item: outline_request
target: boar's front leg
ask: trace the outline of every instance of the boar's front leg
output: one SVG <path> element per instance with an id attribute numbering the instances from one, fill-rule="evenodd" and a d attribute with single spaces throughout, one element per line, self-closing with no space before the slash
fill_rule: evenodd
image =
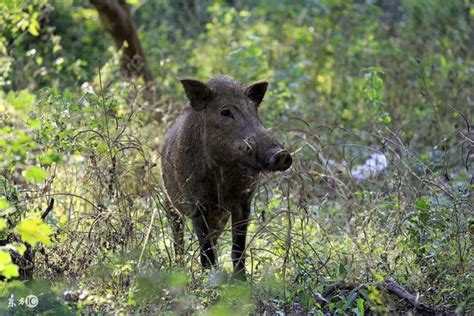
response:
<path id="1" fill-rule="evenodd" d="M 211 237 L 209 233 L 209 227 L 203 215 L 203 213 L 198 211 L 192 218 L 193 225 L 199 242 L 200 248 L 200 258 L 201 264 L 203 268 L 209 268 L 215 266 L 216 262 L 216 251 L 212 242 Z"/>
<path id="2" fill-rule="evenodd" d="M 241 210 L 232 212 L 232 240 L 233 242 L 231 255 L 234 269 L 234 278 L 244 281 L 246 281 L 245 266 L 245 259 L 246 237 L 250 211 L 250 200 L 243 203 Z"/>

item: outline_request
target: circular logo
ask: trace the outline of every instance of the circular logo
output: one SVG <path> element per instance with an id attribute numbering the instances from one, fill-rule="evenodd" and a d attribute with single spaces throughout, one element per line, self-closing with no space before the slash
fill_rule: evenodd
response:
<path id="1" fill-rule="evenodd" d="M 30 308 L 33 308 L 37 306 L 39 302 L 38 297 L 34 295 L 30 295 L 25 298 L 25 305 Z"/>

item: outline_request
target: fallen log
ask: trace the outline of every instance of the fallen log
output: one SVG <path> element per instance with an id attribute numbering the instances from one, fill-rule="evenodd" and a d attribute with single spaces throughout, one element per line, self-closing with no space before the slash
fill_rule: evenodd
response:
<path id="1" fill-rule="evenodd" d="M 415 296 L 410 293 L 400 285 L 392 279 L 387 280 L 389 281 L 381 282 L 377 283 L 377 289 L 387 292 L 396 296 L 402 299 L 414 307 L 417 311 L 421 312 L 426 315 L 435 315 L 435 310 L 423 303 L 419 302 Z"/>
<path id="2" fill-rule="evenodd" d="M 404 288 L 392 279 L 389 279 L 384 282 L 380 282 L 376 283 L 377 289 L 381 291 L 389 294 L 394 295 L 401 299 L 410 305 L 414 308 L 420 313 L 424 315 L 436 315 L 436 310 L 421 302 L 417 300 L 416 296 L 410 293 Z M 336 291 L 353 291 L 354 289 L 358 290 L 369 285 L 370 284 L 360 284 L 343 281 L 336 283 L 325 287 L 321 295 L 317 298 L 318 302 L 324 305 L 330 301 L 326 297 L 332 293 Z"/>

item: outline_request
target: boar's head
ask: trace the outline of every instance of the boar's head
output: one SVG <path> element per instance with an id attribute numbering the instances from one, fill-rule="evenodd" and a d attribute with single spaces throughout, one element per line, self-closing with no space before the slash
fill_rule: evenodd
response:
<path id="1" fill-rule="evenodd" d="M 206 83 L 191 79 L 185 79 L 181 81 L 193 111 L 192 115 L 196 117 L 195 123 L 201 131 L 202 145 L 208 158 L 220 165 L 230 167 L 238 165 L 257 171 L 285 171 L 292 165 L 292 158 L 290 154 L 276 138 L 263 125 L 258 116 L 258 110 L 267 89 L 268 83 L 263 81 L 252 84 L 246 87 L 241 85 L 229 77 L 218 77 Z"/>

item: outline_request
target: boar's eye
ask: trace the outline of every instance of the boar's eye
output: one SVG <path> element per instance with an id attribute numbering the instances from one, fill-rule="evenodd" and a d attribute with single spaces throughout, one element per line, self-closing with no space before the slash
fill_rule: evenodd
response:
<path id="1" fill-rule="evenodd" d="M 223 108 L 221 111 L 221 115 L 225 117 L 228 117 L 234 119 L 234 117 L 231 111 L 227 108 Z"/>

